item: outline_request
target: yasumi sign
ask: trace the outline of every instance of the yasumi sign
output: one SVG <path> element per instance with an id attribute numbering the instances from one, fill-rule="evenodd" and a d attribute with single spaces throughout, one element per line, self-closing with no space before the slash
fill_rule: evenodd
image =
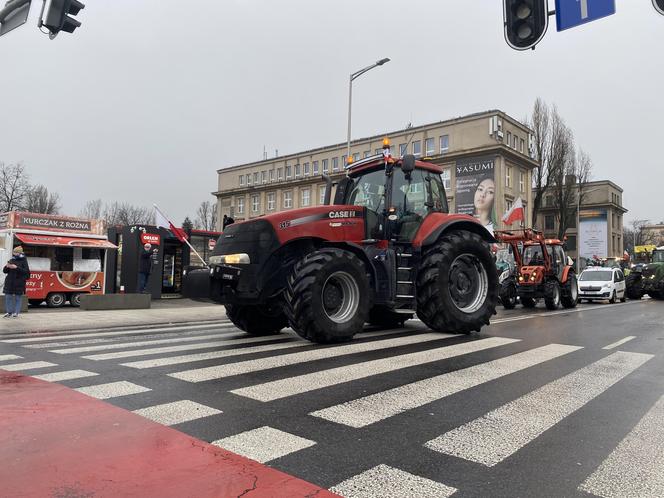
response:
<path id="1" fill-rule="evenodd" d="M 148 243 L 152 245 L 160 245 L 161 238 L 159 234 L 146 233 L 142 233 L 140 239 L 142 244 L 144 244 Z"/>

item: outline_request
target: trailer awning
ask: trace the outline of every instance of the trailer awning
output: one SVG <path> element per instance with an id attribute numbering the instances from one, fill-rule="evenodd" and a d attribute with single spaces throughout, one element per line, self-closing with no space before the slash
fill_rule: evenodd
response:
<path id="1" fill-rule="evenodd" d="M 82 248 L 113 249 L 118 249 L 118 247 L 107 240 L 77 237 L 71 237 L 16 233 L 16 237 L 23 243 L 28 245 L 51 246 L 77 247 Z"/>

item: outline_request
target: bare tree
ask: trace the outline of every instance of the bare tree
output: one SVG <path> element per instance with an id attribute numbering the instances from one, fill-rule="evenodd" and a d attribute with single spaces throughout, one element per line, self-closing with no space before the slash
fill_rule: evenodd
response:
<path id="1" fill-rule="evenodd" d="M 195 222 L 194 227 L 209 231 L 215 230 L 217 219 L 216 203 L 209 201 L 204 201 L 199 205 Z"/>
<path id="2" fill-rule="evenodd" d="M 542 99 L 538 97 L 535 102 L 531 119 L 527 121 L 534 133 L 535 155 L 535 159 L 539 166 L 534 169 L 533 174 L 533 186 L 535 190 L 533 200 L 532 214 L 533 226 L 537 226 L 537 219 L 550 184 L 550 162 L 552 143 L 551 116 L 551 111 L 548 106 Z"/>
<path id="3" fill-rule="evenodd" d="M 42 185 L 37 185 L 30 188 L 27 195 L 24 207 L 27 211 L 35 213 L 51 214 L 55 214 L 59 213 L 60 207 L 60 197 L 58 193 L 48 191 L 46 187 Z"/>
<path id="4" fill-rule="evenodd" d="M 102 218 L 105 220 L 108 226 L 123 225 L 127 225 L 150 224 L 154 223 L 154 216 L 152 209 L 142 206 L 135 206 L 128 203 L 123 203 L 115 202 L 106 205 L 103 210 Z"/>
<path id="5" fill-rule="evenodd" d="M 626 250 L 633 253 L 635 246 L 647 245 L 652 244 L 656 245 L 660 242 L 657 238 L 657 233 L 646 228 L 653 223 L 648 219 L 634 219 L 628 225 L 623 225 L 623 238 Z"/>
<path id="6" fill-rule="evenodd" d="M 101 199 L 87 201 L 83 207 L 79 212 L 79 216 L 83 218 L 92 219 L 101 219 L 103 211 L 103 204 Z"/>
<path id="7" fill-rule="evenodd" d="M 0 212 L 10 211 L 20 209 L 25 209 L 27 197 L 30 187 L 28 177 L 25 166 L 21 163 L 10 164 L 6 165 L 0 162 Z"/>

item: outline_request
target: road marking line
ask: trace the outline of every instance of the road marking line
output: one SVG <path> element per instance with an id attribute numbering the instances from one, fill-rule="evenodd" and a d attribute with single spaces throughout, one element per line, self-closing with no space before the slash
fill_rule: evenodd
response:
<path id="1" fill-rule="evenodd" d="M 34 362 L 30 362 L 14 364 L 6 365 L 1 366 L 0 368 L 9 371 L 20 371 L 34 369 L 50 367 L 56 366 L 58 365 L 53 363 L 42 361 L 38 361 Z"/>
<path id="2" fill-rule="evenodd" d="M 171 377 L 190 382 L 200 382 L 253 372 L 318 360 L 326 359 L 358 353 L 376 351 L 408 345 L 421 344 L 432 341 L 448 339 L 456 336 L 451 334 L 433 333 L 429 333 L 372 341 L 362 342 L 330 347 L 322 347 L 309 351 L 294 353 L 273 357 L 189 370 L 168 374 Z"/>
<path id="3" fill-rule="evenodd" d="M 151 389 L 126 381 L 118 381 L 120 382 L 115 382 L 77 388 L 76 391 L 98 399 L 106 399 L 152 391 Z"/>
<path id="4" fill-rule="evenodd" d="M 8 354 L 6 355 L 0 355 L 0 361 L 8 361 L 13 360 L 20 359 L 23 357 L 16 355 L 12 354 Z"/>
<path id="5" fill-rule="evenodd" d="M 512 339 L 495 337 L 463 343 L 412 353 L 334 368 L 311 373 L 233 390 L 231 392 L 238 395 L 265 402 L 283 398 L 368 377 L 467 354 L 518 342 L 518 339 Z"/>
<path id="6" fill-rule="evenodd" d="M 228 326 L 200 325 L 198 326 L 176 327 L 167 327 L 151 329 L 140 329 L 134 330 L 130 329 L 119 331 L 95 333 L 62 334 L 56 335 L 23 338 L 7 339 L 0 341 L 4 343 L 16 343 L 20 344 L 27 343 L 53 340 L 82 338 L 109 337 L 128 335 L 148 334 L 157 332 L 172 331 L 180 331 L 184 332 L 202 329 L 208 329 L 212 330 L 220 328 L 228 328 Z"/>
<path id="7" fill-rule="evenodd" d="M 223 413 L 222 411 L 188 400 L 183 400 L 175 402 L 167 403 L 148 407 L 133 411 L 133 413 L 140 415 L 155 422 L 165 425 L 173 425 Z"/>
<path id="8" fill-rule="evenodd" d="M 552 344 L 523 352 L 463 369 L 450 372 L 333 406 L 309 414 L 333 422 L 356 428 L 365 427 L 412 409 L 417 408 L 460 392 L 576 351 L 583 348 L 576 346 Z"/>
<path id="9" fill-rule="evenodd" d="M 100 375 L 98 373 L 82 370 L 70 370 L 68 371 L 57 372 L 39 375 L 33 375 L 35 378 L 46 381 L 51 382 L 56 382 L 76 379 Z"/>
<path id="10" fill-rule="evenodd" d="M 388 498 L 417 496 L 419 498 L 445 498 L 451 496 L 457 489 L 429 479 L 425 478 L 382 464 L 348 479 L 329 489 L 334 493 L 346 498 Z"/>
<path id="11" fill-rule="evenodd" d="M 608 345 L 602 348 L 602 349 L 607 350 L 613 349 L 619 346 L 636 338 L 636 336 L 628 336 L 618 341 Z"/>
<path id="12" fill-rule="evenodd" d="M 578 489 L 598 496 L 609 498 L 630 496 L 648 498 L 660 498 L 664 495 L 664 431 L 662 423 L 664 419 L 664 396 L 662 396 L 592 475 L 586 479 Z"/>
<path id="13" fill-rule="evenodd" d="M 506 404 L 481 417 L 448 432 L 426 443 L 426 448 L 488 466 L 494 466 L 510 456 L 614 385 L 653 357 L 647 354 L 620 352 L 620 351 L 554 381 L 512 402 Z"/>
<path id="14" fill-rule="evenodd" d="M 267 426 L 252 430 L 218 440 L 211 443 L 222 448 L 235 453 L 259 462 L 260 463 L 265 463 L 315 445 L 315 441 L 310 440 Z"/>
<path id="15" fill-rule="evenodd" d="M 140 369 L 159 367 L 163 366 L 187 363 L 234 356 L 238 356 L 269 351 L 309 346 L 313 345 L 309 342 L 297 341 L 292 342 L 262 345 L 244 348 L 235 348 L 226 350 L 161 358 L 124 363 L 120 364 L 123 366 Z M 84 357 L 90 359 L 97 359 L 92 357 Z"/>

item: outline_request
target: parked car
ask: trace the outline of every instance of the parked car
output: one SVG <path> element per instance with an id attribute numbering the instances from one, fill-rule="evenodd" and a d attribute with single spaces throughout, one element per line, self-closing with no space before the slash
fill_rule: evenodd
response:
<path id="1" fill-rule="evenodd" d="M 622 302 L 626 302 L 626 287 L 624 274 L 620 268 L 589 267 L 582 272 L 579 279 L 579 296 L 580 300 L 585 300 L 589 302 L 596 300 L 607 300 L 611 303 L 615 303 L 618 298 Z"/>

